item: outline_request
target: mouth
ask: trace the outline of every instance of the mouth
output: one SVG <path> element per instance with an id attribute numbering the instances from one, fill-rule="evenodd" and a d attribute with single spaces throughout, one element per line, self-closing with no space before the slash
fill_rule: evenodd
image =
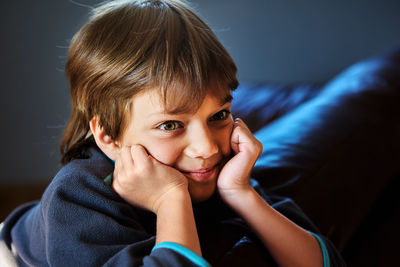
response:
<path id="1" fill-rule="evenodd" d="M 199 182 L 206 182 L 212 180 L 216 175 L 218 167 L 218 164 L 217 164 L 210 168 L 204 168 L 195 170 L 185 171 L 181 171 L 184 175 L 193 180 Z"/>

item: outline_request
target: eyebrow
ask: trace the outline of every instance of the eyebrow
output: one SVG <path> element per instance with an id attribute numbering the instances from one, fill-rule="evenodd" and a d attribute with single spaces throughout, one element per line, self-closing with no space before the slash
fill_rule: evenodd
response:
<path id="1" fill-rule="evenodd" d="M 232 102 L 233 98 L 233 97 L 230 93 L 226 95 L 225 98 L 224 97 L 220 103 L 221 105 L 222 106 L 229 102 Z"/>

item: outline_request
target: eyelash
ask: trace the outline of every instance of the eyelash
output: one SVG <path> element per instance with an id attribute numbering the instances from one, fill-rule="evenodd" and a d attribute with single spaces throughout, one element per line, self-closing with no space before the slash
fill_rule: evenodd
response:
<path id="1" fill-rule="evenodd" d="M 221 121 L 226 120 L 229 116 L 231 112 L 230 111 L 225 109 L 226 110 L 222 110 L 217 113 L 211 117 L 212 121 L 218 120 Z M 225 116 L 221 119 L 212 119 L 218 115 L 220 114 L 225 114 Z"/>
<path id="2" fill-rule="evenodd" d="M 166 121 L 162 123 L 158 126 L 156 128 L 160 129 L 160 130 L 169 132 L 170 131 L 175 131 L 180 128 L 184 128 L 183 127 L 180 122 L 172 120 L 168 121 Z M 223 121 L 227 119 L 231 113 L 229 110 L 221 110 L 210 118 L 211 121 Z M 164 129 L 163 130 L 163 126 L 165 126 L 170 123 L 173 123 L 175 126 L 175 128 L 170 130 Z M 225 114 L 224 115 L 222 119 L 218 118 L 215 117 L 221 114 Z"/>
<path id="3" fill-rule="evenodd" d="M 178 128 L 182 128 L 179 122 L 177 121 L 171 121 L 173 120 L 164 122 L 158 126 L 156 127 L 159 129 L 165 131 L 174 131 Z M 164 129 L 163 130 L 163 126 L 168 125 L 166 124 L 171 124 L 169 123 L 174 123 L 175 127 L 175 128 L 170 130 Z M 179 125 L 178 126 L 178 127 L 175 126 Z"/>

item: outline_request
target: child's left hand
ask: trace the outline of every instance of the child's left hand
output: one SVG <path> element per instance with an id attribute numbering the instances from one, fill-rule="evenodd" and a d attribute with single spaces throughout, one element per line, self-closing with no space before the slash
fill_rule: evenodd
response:
<path id="1" fill-rule="evenodd" d="M 236 119 L 231 137 L 231 148 L 235 154 L 223 167 L 219 175 L 217 184 L 220 195 L 225 201 L 229 201 L 232 197 L 234 198 L 238 196 L 242 193 L 248 191 L 251 187 L 249 183 L 250 177 L 250 173 L 255 163 L 262 151 L 262 143 L 255 138 L 245 123 L 240 119 Z"/>

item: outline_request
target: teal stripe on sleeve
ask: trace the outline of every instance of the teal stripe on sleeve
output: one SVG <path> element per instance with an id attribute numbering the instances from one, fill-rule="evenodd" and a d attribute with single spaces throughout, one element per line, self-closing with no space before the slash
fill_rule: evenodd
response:
<path id="1" fill-rule="evenodd" d="M 203 258 L 187 248 L 176 243 L 170 242 L 163 242 L 158 244 L 151 250 L 153 251 L 159 248 L 165 248 L 170 249 L 184 256 L 194 263 L 195 264 L 202 267 L 211 267 L 211 265 Z"/>
<path id="2" fill-rule="evenodd" d="M 109 174 L 104 180 L 104 181 L 107 185 L 112 186 L 113 178 L 113 173 Z"/>
<path id="3" fill-rule="evenodd" d="M 309 231 L 309 233 L 313 235 L 317 240 L 320 246 L 322 252 L 323 258 L 323 266 L 326 267 L 330 267 L 330 261 L 328 251 L 326 246 L 324 242 L 321 237 L 314 233 Z"/>

